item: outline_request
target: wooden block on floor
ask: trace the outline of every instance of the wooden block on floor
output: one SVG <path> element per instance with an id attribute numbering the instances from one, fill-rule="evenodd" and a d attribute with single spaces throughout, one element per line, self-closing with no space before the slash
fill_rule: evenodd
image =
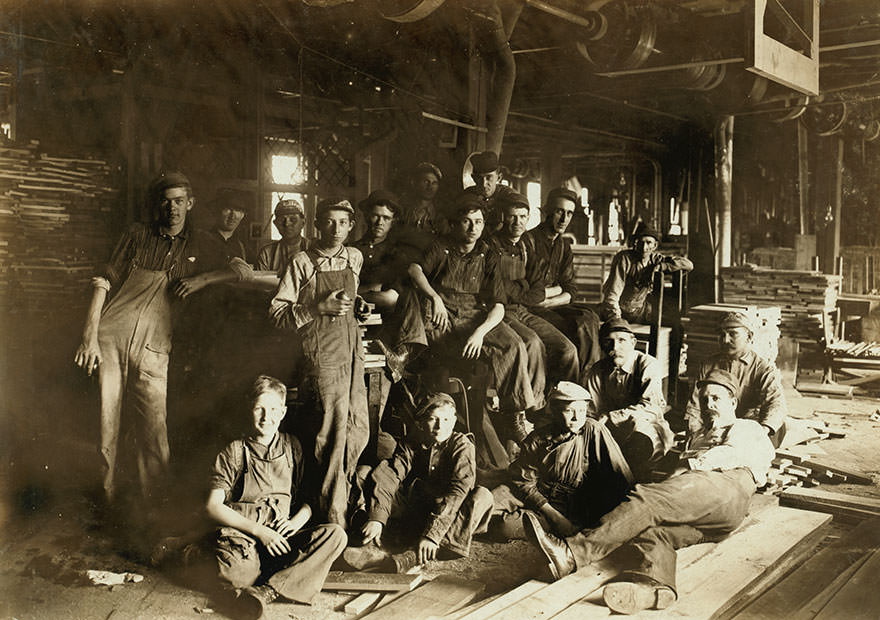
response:
<path id="1" fill-rule="evenodd" d="M 394 592 L 404 590 L 411 590 L 422 581 L 422 574 L 395 574 L 333 571 L 329 573 L 321 590 L 336 590 L 356 592 Z"/>
<path id="2" fill-rule="evenodd" d="M 452 576 L 442 575 L 428 583 L 421 586 L 378 609 L 364 616 L 364 620 L 423 620 L 429 617 L 448 614 L 465 605 L 482 592 L 485 588 L 485 584 Z"/>
<path id="3" fill-rule="evenodd" d="M 446 617 L 445 620 L 485 620 L 491 617 L 516 603 L 546 587 L 549 584 L 535 580 L 529 580 L 516 588 L 488 601 L 465 614 L 458 613 Z"/>
<path id="4" fill-rule="evenodd" d="M 880 618 L 880 590 L 877 586 L 877 576 L 880 571 L 880 552 L 875 551 L 830 600 L 815 617 L 815 620 L 831 620 L 865 618 Z"/>
<path id="5" fill-rule="evenodd" d="M 815 554 L 756 599 L 737 616 L 737 620 L 761 620 L 765 618 L 791 617 L 810 607 L 812 597 L 830 585 L 839 575 L 850 567 L 871 550 L 880 546 L 880 518 L 869 522 L 864 522 Z M 804 493 L 813 493 L 813 491 L 798 491 Z"/>
<path id="6" fill-rule="evenodd" d="M 345 613 L 352 614 L 360 614 L 376 603 L 384 596 L 384 592 L 363 592 L 350 601 L 345 604 L 344 609 Z"/>
<path id="7" fill-rule="evenodd" d="M 638 618 L 680 618 L 709 619 L 730 618 L 759 595 L 774 581 L 809 554 L 824 535 L 824 528 L 830 520 L 829 516 L 790 508 L 773 507 L 749 515 L 733 534 L 713 547 L 710 552 L 694 562 L 677 570 L 678 601 L 667 610 L 640 612 Z M 557 616 L 550 616 L 557 620 L 584 620 L 609 617 L 614 614 L 602 604 L 599 590 L 592 596 L 573 605 Z"/>

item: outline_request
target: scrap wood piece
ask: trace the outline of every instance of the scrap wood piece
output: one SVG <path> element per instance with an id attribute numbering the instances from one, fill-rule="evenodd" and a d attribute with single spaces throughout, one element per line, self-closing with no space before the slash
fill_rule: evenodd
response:
<path id="1" fill-rule="evenodd" d="M 485 585 L 477 581 L 442 575 L 380 608 L 375 610 L 364 616 L 364 620 L 423 620 L 431 616 L 442 615 L 452 612 L 465 605 L 485 589 Z"/>
<path id="2" fill-rule="evenodd" d="M 817 489 L 811 490 L 793 490 L 787 491 L 781 496 L 780 500 L 792 500 L 799 501 L 803 503 L 818 502 L 829 505 L 840 506 L 875 512 L 880 516 L 880 498 L 864 497 L 841 493 L 830 492 Z"/>
<path id="3" fill-rule="evenodd" d="M 828 620 L 846 618 L 877 618 L 880 613 L 880 590 L 877 586 L 877 575 L 880 570 L 880 552 L 875 551 L 820 611 L 814 620 Z"/>
<path id="4" fill-rule="evenodd" d="M 750 514 L 743 523 L 732 535 L 711 547 L 711 551 L 688 566 L 678 568 L 676 578 L 679 598 L 671 607 L 662 611 L 644 611 L 637 615 L 641 618 L 663 618 L 672 617 L 708 619 L 731 618 L 759 595 L 771 584 L 809 554 L 824 535 L 824 528 L 830 520 L 829 516 L 788 508 L 772 507 L 757 514 Z M 611 617 L 613 613 L 602 602 L 599 590 L 592 596 L 573 605 L 560 614 L 553 616 L 554 620 L 588 620 Z"/>
<path id="5" fill-rule="evenodd" d="M 815 603 L 822 593 L 816 594 L 817 590 L 824 590 L 831 587 L 840 574 L 855 566 L 873 549 L 880 547 L 880 518 L 864 522 L 818 552 L 757 598 L 737 616 L 737 620 L 761 620 L 765 618 L 800 617 L 800 613 L 816 607 Z M 817 612 L 843 584 L 848 579 L 843 579 L 830 593 L 818 607 Z M 814 491 L 797 491 L 801 493 L 814 493 Z M 815 613 L 805 616 L 812 618 Z"/>
<path id="6" fill-rule="evenodd" d="M 384 594 L 383 592 L 364 592 L 359 594 L 353 599 L 347 602 L 344 607 L 345 613 L 354 614 L 358 614 L 362 613 L 367 609 L 377 603 Z"/>
<path id="7" fill-rule="evenodd" d="M 837 467 L 811 458 L 801 459 L 800 465 L 811 468 L 814 472 L 831 473 L 840 476 L 844 476 L 846 482 L 862 484 L 873 484 L 873 479 L 867 474 L 853 470 Z"/>
<path id="8" fill-rule="evenodd" d="M 491 617 L 516 603 L 546 587 L 548 584 L 535 580 L 529 580 L 516 588 L 490 600 L 481 601 L 477 603 L 475 608 L 466 613 L 458 612 L 449 616 L 446 616 L 444 620 L 485 620 Z"/>
<path id="9" fill-rule="evenodd" d="M 357 592 L 394 592 L 402 590 L 411 590 L 422 581 L 423 576 L 419 574 L 395 574 L 377 573 L 332 571 L 328 575 L 321 590 L 339 590 Z"/>

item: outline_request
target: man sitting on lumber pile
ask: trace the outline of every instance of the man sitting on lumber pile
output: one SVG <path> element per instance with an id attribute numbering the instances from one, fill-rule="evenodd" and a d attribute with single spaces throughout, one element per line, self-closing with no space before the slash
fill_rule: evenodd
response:
<path id="1" fill-rule="evenodd" d="M 750 500 L 757 487 L 764 484 L 775 451 L 764 430 L 757 421 L 735 417 L 737 381 L 728 371 L 712 370 L 699 384 L 702 427 L 690 435 L 687 449 L 681 456 L 678 468 L 669 478 L 661 482 L 637 485 L 624 502 L 603 517 L 598 528 L 585 530 L 563 539 L 545 531 L 536 515 L 525 512 L 523 525 L 529 538 L 547 557 L 552 575 L 557 579 L 600 560 L 622 545 L 628 546 L 628 563 L 617 577 L 605 587 L 603 594 L 606 605 L 616 612 L 630 614 L 646 608 L 664 609 L 675 601 L 676 549 L 725 536 L 737 528 L 747 514 Z"/>
<path id="2" fill-rule="evenodd" d="M 756 354 L 752 346 L 755 329 L 746 315 L 739 312 L 731 312 L 724 317 L 721 324 L 720 351 L 703 362 L 697 375 L 697 384 L 715 369 L 722 369 L 731 373 L 736 381 L 737 417 L 753 419 L 763 426 L 777 447 L 784 436 L 784 425 L 787 409 L 779 371 L 774 364 L 763 359 Z M 696 431 L 701 424 L 701 410 L 698 390 L 695 389 L 685 411 L 685 420 L 690 431 Z"/>
<path id="3" fill-rule="evenodd" d="M 476 462 L 473 440 L 470 435 L 454 431 L 456 420 L 456 406 L 451 396 L 444 393 L 429 394 L 414 415 L 417 425 L 398 446 L 391 458 L 380 463 L 369 475 L 365 484 L 367 519 L 361 530 L 363 546 L 346 548 L 342 558 L 353 568 L 358 570 L 377 567 L 400 573 L 433 559 L 451 559 L 468 556 L 472 537 L 475 532 L 484 531 L 493 505 L 492 494 L 484 487 L 476 486 Z M 390 536 L 409 549 L 392 556 L 382 545 L 383 534 L 390 518 L 396 521 Z"/>

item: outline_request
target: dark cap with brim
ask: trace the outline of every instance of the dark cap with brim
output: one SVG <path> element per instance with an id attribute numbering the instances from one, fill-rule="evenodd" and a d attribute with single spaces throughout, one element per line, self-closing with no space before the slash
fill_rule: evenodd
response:
<path id="1" fill-rule="evenodd" d="M 473 175 L 479 175 L 486 174 L 497 171 L 499 168 L 499 162 L 498 155 L 493 151 L 486 151 L 484 152 L 476 153 L 471 158 L 471 164 L 473 168 Z"/>
<path id="2" fill-rule="evenodd" d="M 220 210 L 226 208 L 230 208 L 243 213 L 247 212 L 248 197 L 246 193 L 240 190 L 224 188 L 217 191 L 214 199 L 211 204 L 214 210 Z"/>
<path id="3" fill-rule="evenodd" d="M 514 191 L 507 195 L 504 199 L 501 205 L 502 209 L 519 208 L 523 208 L 530 209 L 529 199 L 523 194 Z"/>
<path id="4" fill-rule="evenodd" d="M 697 381 L 697 388 L 701 390 L 703 386 L 710 384 L 715 384 L 724 387 L 729 391 L 731 395 L 736 395 L 739 386 L 737 381 L 733 374 L 726 370 L 716 368 L 712 370 L 702 379 Z"/>
<path id="5" fill-rule="evenodd" d="M 396 194 L 388 190 L 382 189 L 377 189 L 370 193 L 367 198 L 359 202 L 358 206 L 362 211 L 366 211 L 376 205 L 382 205 L 386 206 L 396 214 L 399 212 L 399 200 Z"/>
<path id="6" fill-rule="evenodd" d="M 660 233 L 651 225 L 644 222 L 640 222 L 632 236 L 634 240 L 643 237 L 652 237 L 659 242 L 661 238 Z"/>
<path id="7" fill-rule="evenodd" d="M 155 195 L 167 189 L 175 187 L 185 187 L 191 189 L 191 184 L 189 180 L 183 173 L 175 171 L 163 171 L 152 180 L 149 187 L 150 193 Z"/>
<path id="8" fill-rule="evenodd" d="M 443 407 L 451 407 L 455 412 L 456 408 L 455 402 L 450 395 L 442 392 L 428 394 L 420 401 L 419 408 L 414 412 L 413 417 L 417 422 L 427 416 L 433 410 Z"/>
<path id="9" fill-rule="evenodd" d="M 625 332 L 630 334 L 634 334 L 630 325 L 624 318 L 613 318 L 603 323 L 601 327 L 600 326 L 599 335 L 600 339 L 608 337 L 612 332 Z"/>
<path id="10" fill-rule="evenodd" d="M 545 202 L 546 205 L 550 205 L 555 199 L 563 199 L 571 201 L 575 204 L 576 207 L 580 207 L 580 198 L 577 193 L 570 189 L 563 187 L 558 187 L 551 190 L 548 195 Z"/>
<path id="11" fill-rule="evenodd" d="M 482 195 L 475 192 L 466 191 L 462 193 L 456 198 L 447 212 L 448 219 L 457 219 L 472 211 L 481 210 L 485 215 L 486 207 L 486 202 Z"/>

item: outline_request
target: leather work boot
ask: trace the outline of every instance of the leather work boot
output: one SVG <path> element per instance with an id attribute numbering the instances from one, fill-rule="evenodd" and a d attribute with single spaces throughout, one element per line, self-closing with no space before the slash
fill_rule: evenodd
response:
<path id="1" fill-rule="evenodd" d="M 246 587 L 240 590 L 236 600 L 236 615 L 243 620 L 258 620 L 263 617 L 267 606 L 279 597 L 279 593 L 267 583 L 266 585 Z"/>
<path id="2" fill-rule="evenodd" d="M 646 578 L 644 581 L 620 581 L 607 584 L 603 591 L 603 599 L 607 607 L 617 613 L 631 615 L 646 609 L 664 609 L 670 606 L 676 599 L 676 595 L 672 589 Z"/>
<path id="3" fill-rule="evenodd" d="M 544 530 L 537 515 L 526 509 L 522 517 L 523 525 L 527 539 L 541 550 L 549 561 L 549 567 L 552 577 L 557 580 L 575 571 L 576 567 L 575 561 L 570 549 L 564 540 Z"/>
<path id="4" fill-rule="evenodd" d="M 405 346 L 401 345 L 398 350 L 389 348 L 378 338 L 375 342 L 385 357 L 387 367 L 391 375 L 392 382 L 397 383 L 403 378 L 409 358 L 410 350 Z"/>
<path id="5" fill-rule="evenodd" d="M 527 419 L 525 411 L 517 411 L 513 413 L 512 437 L 516 442 L 521 443 L 534 429 L 534 425 Z"/>
<path id="6" fill-rule="evenodd" d="M 397 554 L 391 556 L 395 566 L 394 572 L 398 574 L 404 574 L 413 571 L 416 567 L 420 567 L 418 556 L 414 550 L 407 550 L 407 551 Z"/>
<path id="7" fill-rule="evenodd" d="M 391 559 L 391 554 L 385 550 L 376 545 L 371 543 L 360 547 L 347 547 L 343 552 L 342 558 L 350 567 L 358 571 L 375 568 L 384 568 L 393 569 L 394 565 Z"/>

